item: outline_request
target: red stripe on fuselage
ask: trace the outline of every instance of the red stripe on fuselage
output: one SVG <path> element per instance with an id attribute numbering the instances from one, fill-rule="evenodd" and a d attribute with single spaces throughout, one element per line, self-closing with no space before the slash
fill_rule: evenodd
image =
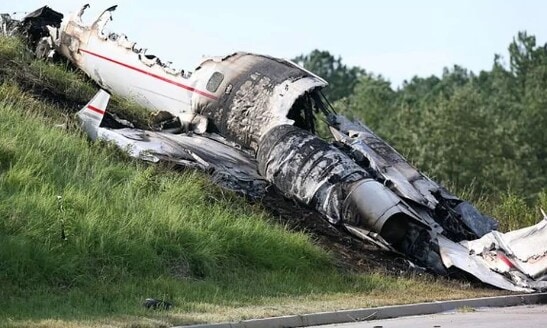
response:
<path id="1" fill-rule="evenodd" d="M 91 105 L 87 105 L 87 108 L 101 115 L 104 115 L 105 113 L 105 111 Z"/>
<path id="2" fill-rule="evenodd" d="M 515 267 L 515 266 L 510 259 L 501 252 L 498 252 L 497 254 L 501 261 L 505 263 L 509 268 L 511 268 Z"/>
<path id="3" fill-rule="evenodd" d="M 84 49 L 80 49 L 80 51 L 96 57 L 116 64 L 121 66 L 135 71 L 149 76 L 157 79 L 174 85 L 189 91 L 214 100 L 216 100 L 219 98 L 212 94 L 196 89 L 192 87 L 169 79 L 164 77 L 144 70 L 124 63 L 116 60 Z"/>

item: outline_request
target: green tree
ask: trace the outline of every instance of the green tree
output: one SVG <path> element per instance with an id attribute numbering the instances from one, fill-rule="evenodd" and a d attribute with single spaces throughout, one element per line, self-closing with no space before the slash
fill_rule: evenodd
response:
<path id="1" fill-rule="evenodd" d="M 391 87 L 390 82 L 379 76 L 375 76 L 371 74 L 363 74 L 359 79 L 352 94 L 348 97 L 335 102 L 334 106 L 337 111 L 353 118 L 361 120 L 367 125 L 381 135 L 385 135 L 384 130 L 389 130 L 389 126 L 396 94 Z"/>
<path id="2" fill-rule="evenodd" d="M 422 170 L 449 185 L 464 188 L 473 183 L 479 192 L 493 194 L 509 190 L 527 198 L 532 199 L 545 188 L 547 181 L 547 136 L 544 129 L 547 125 L 547 45 L 537 46 L 535 37 L 520 31 L 509 46 L 509 64 L 505 65 L 500 55 L 495 55 L 491 69 L 476 74 L 458 65 L 444 69 L 441 77 L 414 77 L 395 90 L 382 77 L 363 73 L 349 96 L 335 103 L 335 107 L 340 111 L 363 121 L 405 155 Z"/>
<path id="3" fill-rule="evenodd" d="M 328 51 L 313 50 L 313 51 L 306 55 L 301 55 L 293 59 L 294 62 L 326 80 L 329 84 L 326 90 L 326 97 L 333 102 L 339 99 L 349 96 L 352 92 L 359 79 L 359 77 L 365 73 L 364 70 L 358 67 L 349 67 L 342 63 L 342 59 L 340 56 L 336 58 Z"/>

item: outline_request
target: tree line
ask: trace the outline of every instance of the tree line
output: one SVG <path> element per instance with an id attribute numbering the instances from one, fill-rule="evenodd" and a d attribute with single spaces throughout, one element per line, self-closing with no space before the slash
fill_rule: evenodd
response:
<path id="1" fill-rule="evenodd" d="M 547 44 L 538 45 L 535 36 L 520 31 L 513 39 L 508 48 L 508 63 L 499 55 L 495 55 L 491 69 L 476 73 L 457 65 L 444 69 L 442 76 L 419 77 L 415 76 L 396 89 L 382 76 L 371 73 L 360 67 L 351 67 L 343 64 L 341 57 L 336 57 L 327 51 L 315 50 L 306 55 L 297 56 L 294 61 L 326 79 L 330 84 L 326 92 L 328 98 L 338 112 L 362 121 L 407 157 L 413 164 L 433 178 L 456 190 L 472 190 L 478 195 L 493 195 L 505 192 L 515 193 L 527 199 L 535 199 L 541 192 L 545 193 L 547 176 L 547 135 L 545 131 L 547 122 Z"/>

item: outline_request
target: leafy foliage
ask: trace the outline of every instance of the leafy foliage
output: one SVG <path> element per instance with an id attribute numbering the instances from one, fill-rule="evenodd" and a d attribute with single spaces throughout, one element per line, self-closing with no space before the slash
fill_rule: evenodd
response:
<path id="1" fill-rule="evenodd" d="M 327 88 L 328 92 L 327 96 L 330 101 L 334 101 L 349 96 L 352 92 L 360 77 L 365 74 L 363 69 L 356 67 L 349 67 L 343 64 L 340 56 L 337 58 L 327 51 L 313 50 L 309 55 L 301 55 L 293 59 L 293 61 L 321 77 L 326 80 L 329 84 Z"/>
<path id="2" fill-rule="evenodd" d="M 491 69 L 476 74 L 460 66 L 445 68 L 442 77 L 414 77 L 395 90 L 383 77 L 360 73 L 356 85 L 348 84 L 345 92 L 337 91 L 335 107 L 338 111 L 363 121 L 404 154 L 418 167 L 433 177 L 458 190 L 473 188 L 476 199 L 481 195 L 497 197 L 508 191 L 530 202 L 536 200 L 547 184 L 547 134 L 545 130 L 547 123 L 547 45 L 537 45 L 535 37 L 520 31 L 509 46 L 509 65 L 504 65 L 501 55 L 496 55 Z M 315 67 L 312 60 L 325 52 L 313 51 L 303 62 Z M 336 67 L 345 68 L 338 57 Z M 348 95 L 345 99 L 340 99 L 339 94 Z"/>

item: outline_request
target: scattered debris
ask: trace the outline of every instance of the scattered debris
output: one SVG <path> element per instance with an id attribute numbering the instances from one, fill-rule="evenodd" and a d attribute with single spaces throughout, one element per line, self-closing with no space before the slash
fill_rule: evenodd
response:
<path id="1" fill-rule="evenodd" d="M 143 304 L 144 308 L 155 310 L 170 310 L 173 306 L 173 304 L 169 302 L 162 300 L 155 299 L 151 298 L 146 298 Z"/>
<path id="2" fill-rule="evenodd" d="M 8 14 L 0 14 L 0 34 L 7 36 L 18 35 L 22 37 L 27 43 L 29 47 L 38 58 L 46 58 L 53 55 L 53 47 L 48 27 L 59 28 L 64 16 L 60 13 L 53 10 L 46 5 L 24 16 L 20 21 L 13 18 Z"/>
<path id="3" fill-rule="evenodd" d="M 142 130 L 130 127 L 116 128 L 103 127 L 102 125 L 110 95 L 101 89 L 97 94 L 77 115 L 78 119 L 82 122 L 82 126 L 93 141 L 99 139 L 114 143 L 120 148 L 126 150 L 130 156 L 150 162 L 164 161 L 178 166 L 196 168 L 209 172 L 214 181 L 225 188 L 244 194 L 253 199 L 263 198 L 268 182 L 258 174 L 256 161 L 249 154 L 238 149 L 234 144 L 215 134 L 192 135 Z"/>
<path id="4" fill-rule="evenodd" d="M 547 289 L 547 223 L 503 234 L 496 231 L 498 224 L 494 219 L 482 214 L 471 204 L 457 197 L 410 165 L 399 153 L 365 126 L 335 113 L 320 91 L 328 84 L 323 79 L 289 61 L 261 55 L 241 52 L 205 60 L 191 74 L 186 71 L 173 69 L 170 65 L 140 48 L 124 35 L 104 32 L 116 6 L 107 9 L 89 26 L 80 20 L 88 5 L 57 25 L 45 26 L 49 32 L 48 37 L 36 32 L 40 39 L 83 71 L 103 89 L 77 115 L 90 138 L 111 141 L 133 157 L 152 162 L 165 161 L 186 167 L 193 167 L 208 171 L 219 184 L 255 199 L 264 199 L 270 185 L 285 196 L 318 213 L 330 224 L 386 250 L 405 256 L 409 260 L 438 274 L 446 275 L 457 269 L 470 274 L 488 284 L 508 290 L 529 292 Z M 143 130 L 124 125 L 108 128 L 103 122 L 110 94 L 104 90 L 134 101 L 154 112 L 161 111 L 156 131 Z M 336 142 L 330 143 L 315 135 L 317 115 L 323 115 Z"/>

